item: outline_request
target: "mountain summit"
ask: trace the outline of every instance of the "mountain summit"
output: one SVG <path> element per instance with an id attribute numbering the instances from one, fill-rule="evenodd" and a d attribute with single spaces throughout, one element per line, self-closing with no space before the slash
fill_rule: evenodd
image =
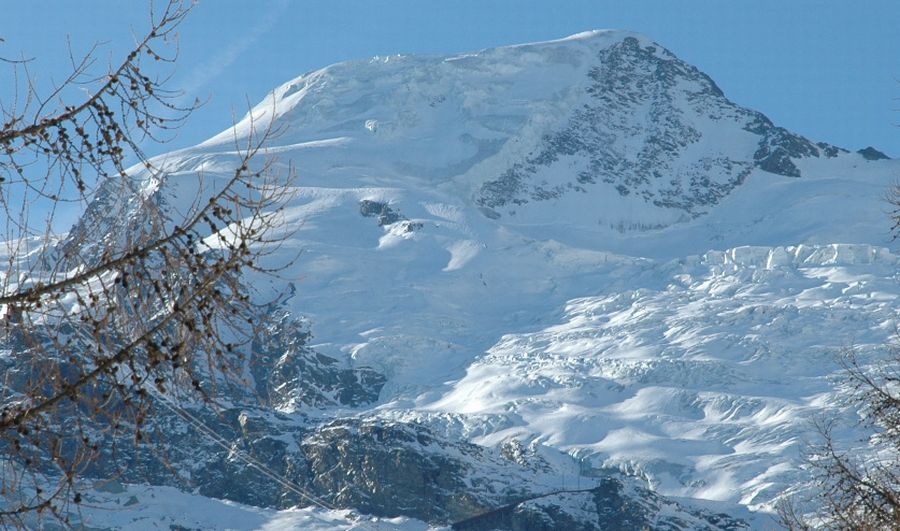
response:
<path id="1" fill-rule="evenodd" d="M 850 344 L 872 353 L 896 331 L 898 257 L 883 247 L 890 240 L 881 197 L 900 169 L 897 162 L 808 140 L 729 100 L 709 77 L 644 36 L 618 31 L 594 31 L 559 40 L 444 57 L 392 56 L 342 63 L 300 76 L 278 88 L 232 128 L 195 147 L 157 158 L 165 175 L 134 174 L 139 183 L 130 191 L 108 184 L 73 233 L 127 233 L 148 197 L 176 214 L 208 192 L 237 162 L 236 148 L 268 128 L 278 132 L 264 149 L 278 167 L 298 169 L 293 198 L 282 213 L 284 244 L 269 257 L 274 268 L 299 258 L 280 278 L 254 276 L 246 280 L 256 290 L 267 325 L 249 353 L 255 398 L 232 396 L 230 410 L 212 422 L 228 438 L 334 506 L 386 517 L 402 516 L 442 525 L 467 519 L 465 530 L 542 524 L 551 528 L 739 528 L 753 521 L 748 509 L 767 510 L 800 479 L 798 441 L 807 436 L 811 414 L 846 415 L 833 384 L 835 349 Z M 299 503 L 195 434 L 171 439 L 192 457 L 172 466 L 192 472 L 187 486 L 206 496 L 277 508 Z M 167 482 L 162 465 L 149 481 Z"/>
<path id="2" fill-rule="evenodd" d="M 824 143 L 815 144 L 774 125 L 763 115 L 731 103 L 709 77 L 643 36 L 625 32 L 596 30 L 556 41 L 500 48 L 450 57 L 392 56 L 339 64 L 302 76 L 282 86 L 252 111 L 252 123 L 260 129 L 272 118 L 285 129 L 285 148 L 341 147 L 342 156 L 349 150 L 360 164 L 378 164 L 378 170 L 366 173 L 370 183 L 391 183 L 396 176 L 464 193 L 489 217 L 512 216 L 524 222 L 596 222 L 605 217 L 609 221 L 660 226 L 705 214 L 757 170 L 790 177 L 802 176 L 793 159 L 835 157 L 842 151 Z M 235 139 L 231 129 L 202 145 L 212 146 Z M 557 199 L 580 208 L 545 211 Z M 349 165 L 342 177 L 359 181 L 360 175 Z M 236 128 L 247 135 L 251 120 L 248 116 Z"/>

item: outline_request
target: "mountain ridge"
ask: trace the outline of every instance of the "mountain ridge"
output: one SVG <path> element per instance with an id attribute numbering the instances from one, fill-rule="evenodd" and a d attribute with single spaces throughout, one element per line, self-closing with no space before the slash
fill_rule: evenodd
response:
<path id="1" fill-rule="evenodd" d="M 343 63 L 306 74 L 284 84 L 232 128 L 195 147 L 155 158 L 160 174 L 133 169 L 134 184 L 102 190 L 69 241 L 97 233 L 126 242 L 130 224 L 141 222 L 141 201 L 157 201 L 174 217 L 210 192 L 238 161 L 237 147 L 271 127 L 278 132 L 260 154 L 273 156 L 275 169 L 298 168 L 283 214 L 283 247 L 267 259 L 276 267 L 302 255 L 283 280 L 251 273 L 246 280 L 264 306 L 267 328 L 250 353 L 260 362 L 251 377 L 263 405 L 237 394 L 226 417 L 215 422 L 237 446 L 264 453 L 265 461 L 336 505 L 386 517 L 403 516 L 441 524 L 555 488 L 566 475 L 592 482 L 604 477 L 699 505 L 716 499 L 741 516 L 720 523 L 735 529 L 753 518 L 730 504 L 768 511 L 800 477 L 798 438 L 808 432 L 803 419 L 816 412 L 850 417 L 831 382 L 840 372 L 832 353 L 850 339 L 872 360 L 891 334 L 899 291 L 882 198 L 900 164 L 805 139 L 728 100 L 709 77 L 648 39 L 628 32 L 597 31 L 558 40 L 442 57 L 390 57 Z M 272 507 L 292 500 L 250 479 L 252 471 L 216 457 L 212 448 L 203 457 L 209 472 L 194 473 L 202 494 Z M 628 494 L 626 516 L 646 522 L 670 497 L 641 509 L 643 501 Z M 604 509 L 560 508 L 557 523 L 576 515 L 588 529 Z M 60 248 L 89 260 L 91 249 L 64 243 Z M 414 493 L 435 486 L 437 505 Z M 383 443 L 406 456 L 393 462 Z M 483 472 L 511 479 L 506 487 Z M 858 434 L 849 430 L 838 435 L 849 442 Z"/>

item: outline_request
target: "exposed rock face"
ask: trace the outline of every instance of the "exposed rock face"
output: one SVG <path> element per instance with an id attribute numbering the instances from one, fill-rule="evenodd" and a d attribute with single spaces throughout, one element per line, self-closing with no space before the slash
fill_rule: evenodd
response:
<path id="1" fill-rule="evenodd" d="M 859 150 L 856 152 L 860 154 L 867 160 L 886 160 L 890 158 L 887 155 L 871 146 L 870 146 Z"/>
<path id="2" fill-rule="evenodd" d="M 633 195 L 657 206 L 683 210 L 692 216 L 702 214 L 744 181 L 754 167 L 783 176 L 800 177 L 800 170 L 791 162 L 791 158 L 833 156 L 840 150 L 826 144 L 818 145 L 776 126 L 762 114 L 742 108 L 729 101 L 710 78 L 657 45 L 642 43 L 636 38 L 630 37 L 597 53 L 596 65 L 589 70 L 583 104 L 573 111 L 566 124 L 560 131 L 546 135 L 541 146 L 523 161 L 514 164 L 497 178 L 484 184 L 475 200 L 479 205 L 495 210 L 499 207 L 555 199 L 569 193 L 586 192 L 588 187 L 601 182 L 613 186 L 621 196 Z M 715 141 L 706 137 L 715 131 L 716 123 L 725 128 L 739 124 L 743 130 L 754 135 L 755 151 L 751 153 L 701 151 L 699 156 L 690 152 L 691 148 Z M 568 177 L 551 185 L 546 175 L 564 170 Z"/>
<path id="3" fill-rule="evenodd" d="M 379 226 L 389 225 L 397 222 L 406 219 L 393 209 L 386 203 L 370 200 L 364 200 L 360 202 L 360 214 L 365 217 L 376 217 Z"/>
<path id="4" fill-rule="evenodd" d="M 726 514 L 716 514 L 705 511 L 691 510 L 639 487 L 627 485 L 619 479 L 609 477 L 600 479 L 598 487 L 554 493 L 511 504 L 453 524 L 452 529 L 462 531 L 515 530 L 546 531 L 561 529 L 576 531 L 587 531 L 601 529 L 634 530 L 736 530 L 749 528 L 747 523 Z"/>
<path id="5" fill-rule="evenodd" d="M 487 510 L 501 496 L 504 488 L 491 473 L 520 474 L 520 481 L 528 477 L 513 464 L 504 462 L 485 449 L 468 443 L 443 440 L 424 427 L 375 421 L 345 420 L 327 424 L 302 441 L 301 446 L 308 460 L 311 481 L 317 491 L 325 494 L 332 502 L 344 507 L 354 507 L 366 513 L 389 516 L 407 515 L 434 522 L 448 522 Z M 505 489 L 514 489 L 517 485 L 509 484 Z M 494 487 L 500 487 L 501 492 L 495 492 Z"/>
<path id="6" fill-rule="evenodd" d="M 253 358 L 250 365 L 257 392 L 271 407 L 296 409 L 306 407 L 348 406 L 355 407 L 375 402 L 385 381 L 384 376 L 368 367 L 350 368 L 340 361 L 306 347 L 311 335 L 307 325 L 281 310 L 276 310 L 266 320 L 266 325 L 252 343 Z"/>
<path id="7" fill-rule="evenodd" d="M 350 419 L 300 427 L 266 415 L 232 411 L 224 414 L 213 424 L 220 433 L 233 435 L 233 447 L 252 455 L 257 462 L 302 488 L 307 495 L 301 497 L 237 458 L 224 454 L 199 438 L 189 460 L 171 460 L 166 464 L 191 472 L 180 485 L 210 497 L 223 498 L 265 507 L 286 507 L 309 504 L 313 498 L 331 506 L 383 517 L 407 516 L 437 524 L 454 524 L 454 529 L 482 530 L 497 529 L 674 529 L 744 529 L 748 527 L 741 519 L 684 506 L 641 487 L 636 480 L 613 472 L 583 481 L 597 486 L 574 492 L 557 492 L 552 482 L 559 470 L 519 464 L 493 450 L 465 442 L 449 440 L 420 425 L 374 419 Z M 161 465 L 151 466 L 146 463 L 128 469 L 152 472 L 150 481 L 172 484 Z M 149 481 L 146 475 L 127 474 L 125 480 Z M 531 455 L 529 459 L 542 463 L 540 456 Z"/>

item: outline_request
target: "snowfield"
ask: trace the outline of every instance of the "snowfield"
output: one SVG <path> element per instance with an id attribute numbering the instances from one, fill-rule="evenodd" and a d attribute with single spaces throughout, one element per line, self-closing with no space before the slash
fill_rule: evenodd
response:
<path id="1" fill-rule="evenodd" d="M 128 531 L 194 529 L 280 531 L 290 529 L 320 531 L 343 529 L 399 531 L 441 530 L 406 518 L 378 518 L 355 514 L 348 510 L 325 510 L 318 508 L 307 508 L 276 511 L 185 493 L 170 487 L 112 484 L 102 484 L 90 494 L 81 509 L 79 520 L 94 528 Z"/>

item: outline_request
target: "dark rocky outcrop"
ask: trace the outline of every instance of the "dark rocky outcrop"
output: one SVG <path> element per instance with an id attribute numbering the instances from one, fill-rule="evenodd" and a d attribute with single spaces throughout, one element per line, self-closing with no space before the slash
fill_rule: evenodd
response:
<path id="1" fill-rule="evenodd" d="M 550 531 L 561 529 L 576 531 L 588 531 L 604 529 L 613 529 L 625 531 L 653 530 L 731 530 L 748 529 L 749 525 L 745 522 L 727 515 L 689 509 L 641 488 L 634 489 L 641 492 L 636 496 L 620 479 L 612 477 L 599 478 L 597 487 L 583 489 L 558 491 L 514 502 L 471 518 L 453 523 L 452 529 L 460 531 L 480 531 L 499 530 L 522 531 Z"/>
<path id="2" fill-rule="evenodd" d="M 377 218 L 378 225 L 381 226 L 389 225 L 405 219 L 400 213 L 390 207 L 387 203 L 371 200 L 362 200 L 360 203 L 360 214 L 365 217 L 373 217 Z"/>
<path id="3" fill-rule="evenodd" d="M 343 362 L 315 351 L 307 346 L 311 333 L 307 324 L 294 318 L 287 312 L 276 310 L 268 316 L 252 344 L 252 357 L 250 368 L 257 392 L 270 406 L 281 408 L 344 406 L 356 407 L 376 401 L 386 380 L 383 375 L 368 367 L 349 367 Z"/>
<path id="4" fill-rule="evenodd" d="M 886 154 L 878 150 L 870 146 L 856 151 L 867 160 L 882 160 L 891 159 Z"/>

